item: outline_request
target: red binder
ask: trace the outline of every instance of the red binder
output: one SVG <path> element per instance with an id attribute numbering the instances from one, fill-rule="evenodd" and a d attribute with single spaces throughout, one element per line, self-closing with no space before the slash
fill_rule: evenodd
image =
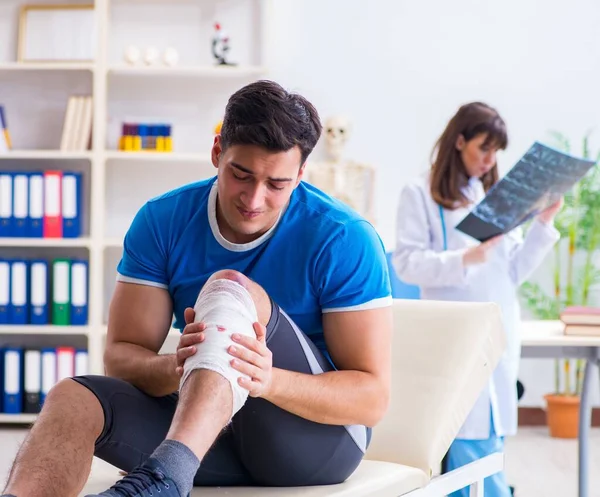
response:
<path id="1" fill-rule="evenodd" d="M 63 233 L 62 210 L 61 208 L 62 200 L 62 171 L 46 171 L 44 175 L 44 215 L 43 236 L 46 238 L 63 238 Z"/>

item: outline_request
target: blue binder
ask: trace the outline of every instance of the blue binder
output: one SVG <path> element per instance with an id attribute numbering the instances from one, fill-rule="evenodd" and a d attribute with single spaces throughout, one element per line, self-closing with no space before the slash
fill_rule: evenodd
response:
<path id="1" fill-rule="evenodd" d="M 12 236 L 17 237 L 27 237 L 29 229 L 29 175 L 26 173 L 15 173 L 13 176 L 13 232 Z"/>
<path id="2" fill-rule="evenodd" d="M 0 174 L 0 237 L 12 237 L 13 227 L 13 177 L 12 173 L 2 172 Z"/>
<path id="3" fill-rule="evenodd" d="M 62 179 L 62 204 L 63 238 L 75 238 L 81 236 L 81 210 L 82 206 L 81 183 L 81 173 L 69 172 L 64 172 Z"/>
<path id="4" fill-rule="evenodd" d="M 55 348 L 44 348 L 41 350 L 42 366 L 42 371 L 41 369 L 42 379 L 40 400 L 40 404 L 43 404 L 51 388 L 56 384 L 57 378 L 57 356 Z"/>
<path id="5" fill-rule="evenodd" d="M 88 321 L 88 261 L 82 260 L 71 260 L 71 283 L 70 314 L 70 325 L 86 325 Z"/>
<path id="6" fill-rule="evenodd" d="M 9 324 L 27 324 L 29 313 L 28 283 L 29 263 L 25 260 L 11 260 L 10 281 L 10 294 L 9 317 Z"/>
<path id="7" fill-rule="evenodd" d="M 75 361 L 74 376 L 83 376 L 89 374 L 88 357 L 88 353 L 87 349 L 76 349 L 75 354 Z"/>
<path id="8" fill-rule="evenodd" d="M 0 325 L 4 325 L 9 323 L 10 291 L 10 272 L 11 266 L 9 261 L 5 260 L 0 260 Z"/>
<path id="9" fill-rule="evenodd" d="M 22 383 L 23 357 L 23 349 L 14 347 L 8 347 L 4 349 L 4 363 L 3 374 L 4 378 L 3 387 L 3 409 L 6 414 L 18 414 L 22 412 L 23 399 L 22 396 L 23 387 Z"/>
<path id="10" fill-rule="evenodd" d="M 48 262 L 44 260 L 32 260 L 30 266 L 30 305 L 31 309 L 30 316 L 30 323 L 34 325 L 47 325 L 49 322 L 49 277 Z"/>
<path id="11" fill-rule="evenodd" d="M 34 172 L 29 174 L 29 199 L 28 220 L 29 224 L 27 237 L 43 238 L 44 206 L 44 174 L 41 172 Z"/>
<path id="12" fill-rule="evenodd" d="M 0 390 L 1 388 L 0 397 L 0 412 L 3 413 L 4 411 L 4 348 L 0 346 Z"/>

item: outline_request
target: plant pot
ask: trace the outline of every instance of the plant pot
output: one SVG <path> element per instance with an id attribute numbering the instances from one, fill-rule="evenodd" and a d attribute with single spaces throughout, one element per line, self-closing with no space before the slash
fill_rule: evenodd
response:
<path id="1" fill-rule="evenodd" d="M 547 404 L 547 423 L 551 437 L 558 438 L 568 438 L 573 439 L 578 437 L 578 428 L 580 400 L 579 396 L 569 396 L 563 395 L 549 394 L 544 396 Z"/>

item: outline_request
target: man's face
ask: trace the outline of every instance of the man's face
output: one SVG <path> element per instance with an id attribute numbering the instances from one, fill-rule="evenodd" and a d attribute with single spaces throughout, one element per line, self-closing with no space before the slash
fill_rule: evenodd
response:
<path id="1" fill-rule="evenodd" d="M 255 145 L 232 145 L 223 152 L 220 142 L 220 137 L 216 136 L 212 151 L 212 161 L 214 166 L 218 168 L 218 185 L 217 218 L 221 234 L 231 243 L 247 243 L 261 236 L 274 225 L 282 209 L 301 180 L 305 167 L 300 168 L 301 160 L 301 152 L 298 146 L 286 152 L 271 152 Z"/>

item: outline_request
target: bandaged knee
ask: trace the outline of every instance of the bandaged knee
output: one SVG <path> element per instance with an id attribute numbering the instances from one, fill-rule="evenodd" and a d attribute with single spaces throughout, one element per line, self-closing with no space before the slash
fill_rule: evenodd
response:
<path id="1" fill-rule="evenodd" d="M 195 315 L 195 322 L 203 322 L 206 326 L 204 341 L 196 346 L 196 353 L 186 360 L 183 367 L 184 371 L 180 384 L 180 390 L 191 373 L 196 370 L 201 369 L 214 371 L 227 379 L 231 386 L 233 398 L 232 418 L 246 402 L 249 392 L 238 384 L 238 378 L 248 376 L 232 368 L 231 363 L 233 356 L 228 353 L 228 348 L 234 343 L 230 337 L 234 333 L 256 338 L 256 334 L 252 325 L 258 320 L 255 304 L 249 292 L 240 284 L 234 281 L 226 279 L 217 279 L 205 285 L 198 297 L 194 307 Z"/>

